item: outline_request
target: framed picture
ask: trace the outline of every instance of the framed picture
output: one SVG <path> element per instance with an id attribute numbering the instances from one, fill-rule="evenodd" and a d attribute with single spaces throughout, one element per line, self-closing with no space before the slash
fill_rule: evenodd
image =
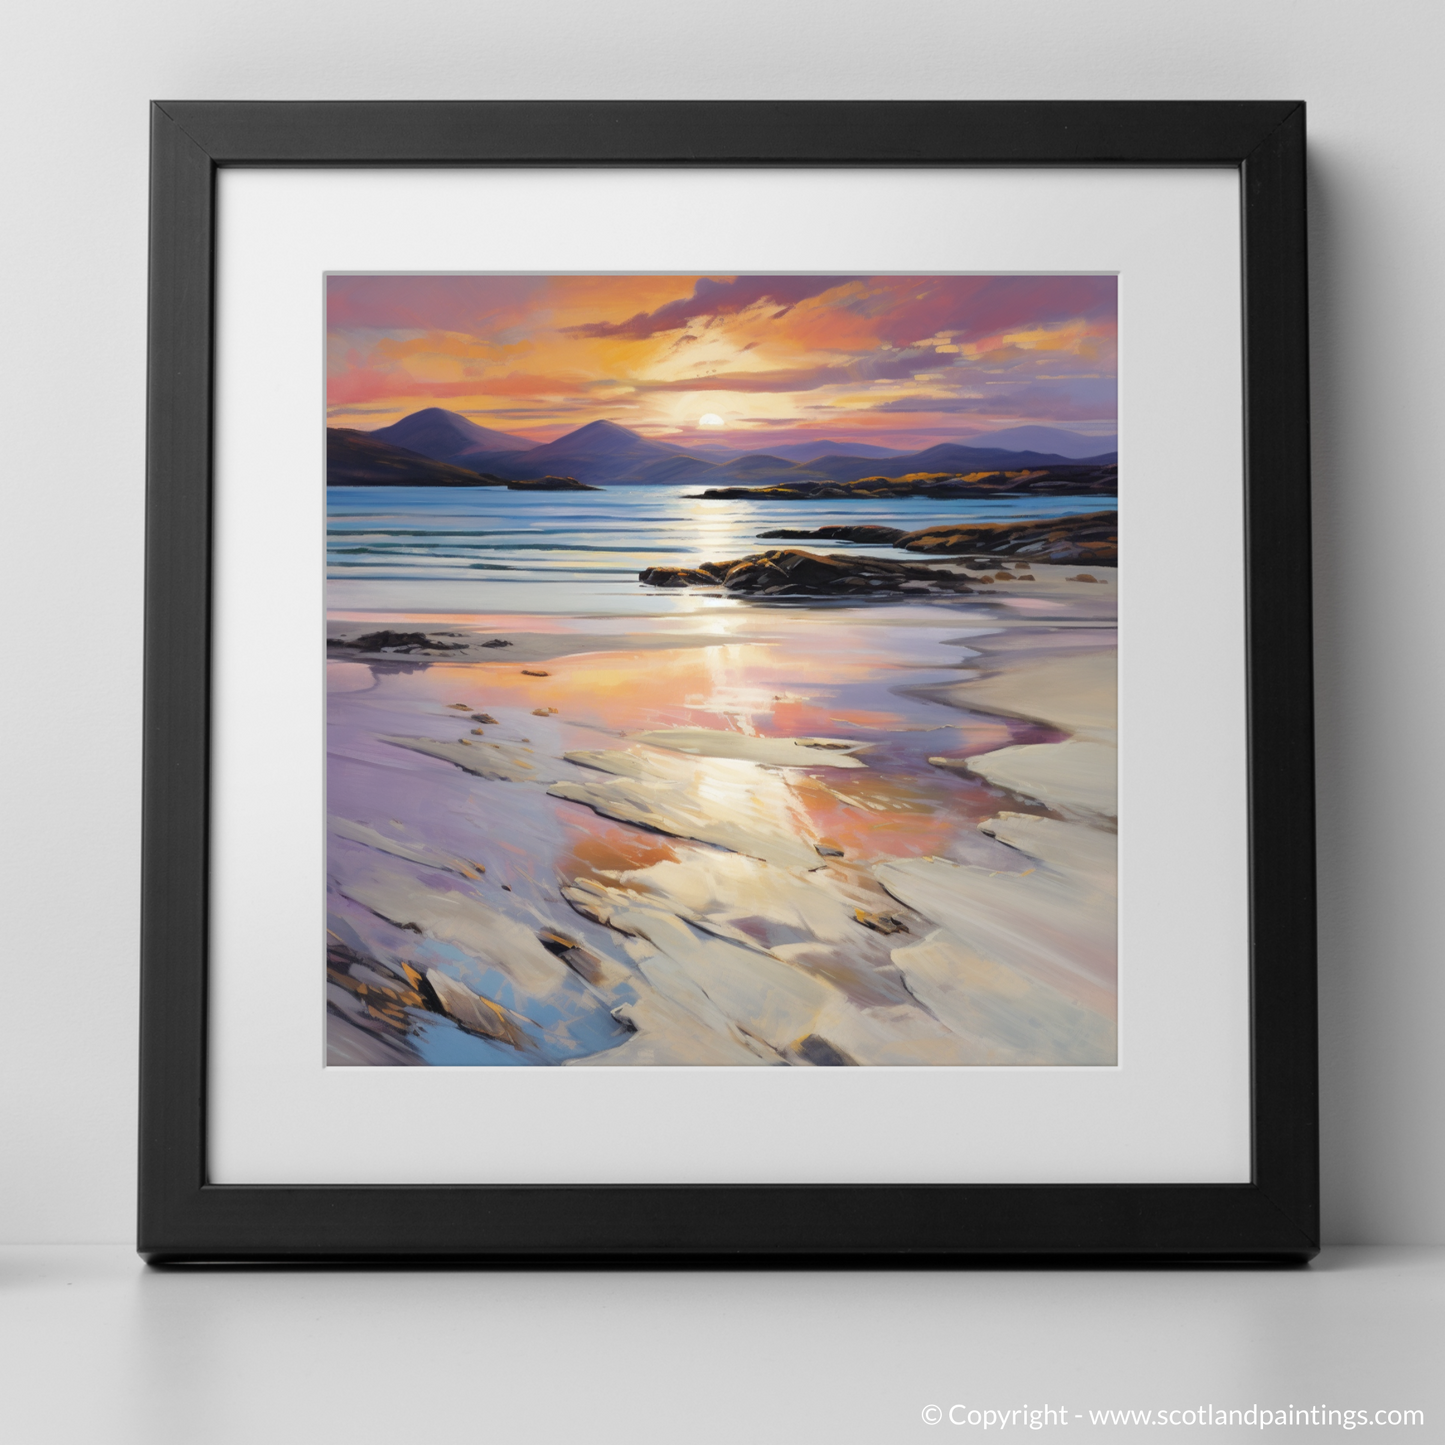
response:
<path id="1" fill-rule="evenodd" d="M 1056 1258 L 1300 1262 L 1318 1249 L 1303 104 L 1295 103 L 162 102 L 153 109 L 140 1243 L 149 1261 L 378 1258 L 611 1261 Z"/>

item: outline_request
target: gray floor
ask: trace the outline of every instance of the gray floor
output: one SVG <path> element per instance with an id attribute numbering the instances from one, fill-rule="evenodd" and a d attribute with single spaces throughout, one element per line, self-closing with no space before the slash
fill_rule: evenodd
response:
<path id="1" fill-rule="evenodd" d="M 1367 1439 L 1445 1440 L 1445 1249 L 1331 1249 L 1309 1269 L 1282 1271 L 755 1273 L 148 1271 L 123 1247 L 0 1248 L 0 1439 L 8 1445 L 142 1445 L 440 1441 L 718 1442 L 884 1442 L 998 1437 L 968 1411 L 1063 1408 L 1068 1423 L 1029 1431 L 1021 1417 L 1001 1433 L 1131 1441 L 1181 1433 L 1178 1428 L 1090 1423 L 1089 1409 L 1238 1409 L 1424 1410 L 1424 1425 L 1369 1425 Z M 1277 1438 L 1280 1429 L 1238 1424 L 1208 1430 L 1208 1439 Z M 1286 1430 L 1291 1439 L 1344 1437 L 1340 1423 Z M 926 1424 L 928 1405 L 946 1417 Z"/>

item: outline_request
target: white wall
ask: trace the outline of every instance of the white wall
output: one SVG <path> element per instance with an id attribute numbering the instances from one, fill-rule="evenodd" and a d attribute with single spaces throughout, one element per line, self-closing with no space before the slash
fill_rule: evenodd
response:
<path id="1" fill-rule="evenodd" d="M 0 68 L 4 292 L 0 395 L 4 402 L 5 776 L 3 891 L 5 1028 L 0 1036 L 0 1241 L 127 1241 L 133 1232 L 147 117 L 149 98 L 1297 98 L 1311 104 L 1320 701 L 1326 1234 L 1332 1242 L 1445 1243 L 1445 1178 L 1438 1111 L 1445 1100 L 1438 824 L 1445 800 L 1432 730 L 1444 711 L 1431 538 L 1445 533 L 1437 416 L 1445 308 L 1439 139 L 1445 120 L 1437 67 L 1445 40 L 1445 11 L 1430 0 L 1179 0 L 898 0 L 884 7 L 855 0 L 734 0 L 725 6 L 537 0 L 526 6 L 457 0 L 218 4 L 218 0 L 64 1 L 11 9 Z"/>

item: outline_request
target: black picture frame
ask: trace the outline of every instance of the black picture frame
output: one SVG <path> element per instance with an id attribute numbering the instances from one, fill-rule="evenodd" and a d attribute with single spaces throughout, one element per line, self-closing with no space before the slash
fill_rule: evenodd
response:
<path id="1" fill-rule="evenodd" d="M 1304 114 L 1302 102 L 184 102 L 156 102 L 152 110 L 139 1251 L 149 1261 L 427 1260 L 616 1262 L 960 1262 L 1001 1259 L 1305 1262 L 1318 1251 L 1316 1024 Z M 1243 289 L 1253 1172 L 1249 1184 L 949 1185 L 348 1186 L 211 1184 L 205 1174 L 215 183 L 219 167 L 276 166 L 534 166 L 1231 167 L 1241 175 Z"/>

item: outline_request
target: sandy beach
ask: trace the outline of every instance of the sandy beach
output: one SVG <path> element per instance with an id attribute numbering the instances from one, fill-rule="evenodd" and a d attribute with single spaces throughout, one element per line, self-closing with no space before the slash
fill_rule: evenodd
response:
<path id="1" fill-rule="evenodd" d="M 1115 1062 L 1115 571 L 1037 565 L 1027 581 L 987 579 L 968 596 L 855 604 L 736 602 L 698 589 L 667 616 L 334 612 L 327 623 L 330 730 L 329 1060 L 334 1064 L 651 1065 L 1107 1065 Z M 425 644 L 378 642 L 381 635 L 419 635 Z"/>

